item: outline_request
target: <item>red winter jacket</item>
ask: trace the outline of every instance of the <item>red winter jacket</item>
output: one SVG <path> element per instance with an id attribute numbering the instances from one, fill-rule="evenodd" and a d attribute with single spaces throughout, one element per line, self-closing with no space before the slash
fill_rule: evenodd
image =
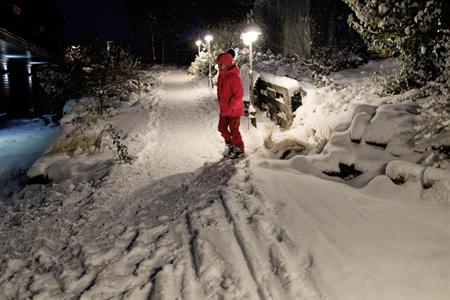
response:
<path id="1" fill-rule="evenodd" d="M 243 102 L 244 92 L 240 76 L 240 72 L 238 66 L 233 66 L 229 69 L 225 70 L 220 70 L 217 86 L 218 99 L 220 108 L 220 116 L 232 117 L 244 115 L 244 104 Z"/>

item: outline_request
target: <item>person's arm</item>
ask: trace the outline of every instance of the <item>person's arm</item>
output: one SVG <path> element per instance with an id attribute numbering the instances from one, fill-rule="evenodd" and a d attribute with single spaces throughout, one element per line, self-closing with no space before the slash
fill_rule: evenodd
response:
<path id="1" fill-rule="evenodd" d="M 244 92 L 242 82 L 240 78 L 236 76 L 235 75 L 232 79 L 231 83 L 232 85 L 232 97 L 230 98 L 230 102 L 239 101 L 239 100 L 242 101 L 244 97 Z"/>

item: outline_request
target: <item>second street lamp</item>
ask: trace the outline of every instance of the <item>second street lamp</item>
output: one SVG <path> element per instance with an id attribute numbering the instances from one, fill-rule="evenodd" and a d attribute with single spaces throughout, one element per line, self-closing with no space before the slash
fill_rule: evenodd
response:
<path id="1" fill-rule="evenodd" d="M 212 76 L 212 72 L 211 55 L 211 41 L 213 40 L 213 36 L 209 34 L 204 37 L 207 44 L 208 56 L 209 70 L 208 77 L 209 79 L 208 84 L 211 88 L 213 87 Z"/>
<path id="2" fill-rule="evenodd" d="M 249 46 L 249 82 L 250 80 L 249 89 L 249 118 L 253 126 L 256 127 L 256 110 L 253 104 L 253 44 L 258 38 L 261 33 L 261 29 L 256 24 L 252 23 L 247 25 L 242 34 L 241 37 L 245 45 Z"/>

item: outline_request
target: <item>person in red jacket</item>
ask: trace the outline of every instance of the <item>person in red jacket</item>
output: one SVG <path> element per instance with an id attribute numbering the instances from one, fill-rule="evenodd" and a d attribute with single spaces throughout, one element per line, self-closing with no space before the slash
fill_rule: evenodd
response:
<path id="1" fill-rule="evenodd" d="M 241 157 L 244 153 L 244 143 L 239 129 L 240 125 L 240 119 L 244 114 L 244 104 L 243 100 L 244 94 L 243 86 L 241 81 L 239 68 L 234 64 L 232 55 L 228 53 L 224 53 L 218 56 L 217 62 L 219 66 L 219 73 L 217 85 L 217 92 L 220 111 L 220 117 L 218 129 L 224 139 L 229 151 L 227 155 L 233 158 Z"/>

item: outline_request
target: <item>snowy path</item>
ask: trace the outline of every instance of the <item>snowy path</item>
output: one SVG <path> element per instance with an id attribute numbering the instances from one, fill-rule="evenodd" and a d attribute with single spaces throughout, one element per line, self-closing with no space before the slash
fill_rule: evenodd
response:
<path id="1" fill-rule="evenodd" d="M 90 188 L 88 183 L 83 185 L 54 187 L 53 191 L 37 191 L 47 206 L 34 210 L 30 206 L 26 216 L 9 213 L 2 226 L 7 227 L 0 237 L 13 240 L 1 250 L 9 256 L 18 258 L 3 261 L 5 268 L 0 277 L 0 295 L 14 295 L 19 298 L 98 299 L 175 299 L 179 297 L 187 299 L 295 299 L 315 294 L 300 266 L 309 262 L 273 222 L 264 212 L 264 206 L 258 202 L 248 171 L 248 160 L 236 162 L 220 162 L 223 144 L 216 130 L 217 117 L 215 95 L 205 87 L 205 82 L 190 78 L 182 71 L 170 71 L 160 76 L 161 86 L 156 93 L 147 97 L 140 108 L 130 108 L 129 117 L 148 120 L 148 128 L 128 139 L 134 141 L 132 148 L 138 152 L 138 159 L 133 165 L 116 166 L 108 177 Z M 252 217 L 268 224 L 269 228 L 251 228 Z"/>
<path id="2" fill-rule="evenodd" d="M 374 196 L 375 185 L 359 190 L 337 183 L 302 174 L 277 161 L 262 159 L 251 153 L 247 158 L 237 161 L 220 161 L 223 143 L 216 129 L 217 117 L 215 95 L 206 86 L 206 81 L 189 77 L 180 69 L 162 72 L 159 88 L 119 117 L 127 120 L 129 149 L 139 157 L 133 165 L 115 165 L 108 176 L 95 182 L 74 184 L 62 183 L 47 189 L 36 188 L 27 192 L 32 201 L 24 201 L 25 210 L 2 209 L 0 240 L 9 242 L 0 244 L 0 298 L 41 299 L 333 299 L 444 299 L 448 292 L 448 242 L 450 235 L 446 227 L 446 211 L 408 198 L 407 194 L 392 187 L 391 195 Z M 252 139 L 244 129 L 244 140 Z"/>

